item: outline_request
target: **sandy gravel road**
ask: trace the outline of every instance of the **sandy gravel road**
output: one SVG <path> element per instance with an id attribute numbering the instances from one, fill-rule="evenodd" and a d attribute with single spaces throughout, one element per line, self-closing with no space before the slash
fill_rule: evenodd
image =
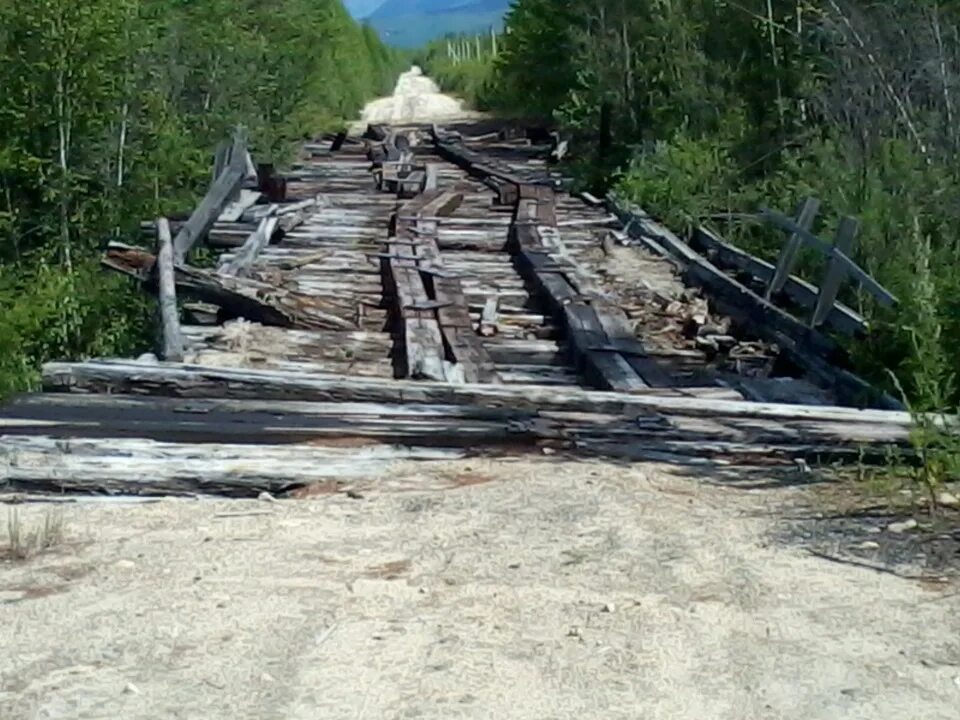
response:
<path id="1" fill-rule="evenodd" d="M 0 718 L 168 719 L 452 718 L 755 719 L 823 720 L 896 718 L 955 719 L 960 700 L 960 606 L 955 589 L 827 562 L 774 539 L 797 491 L 733 489 L 674 475 L 669 469 L 543 459 L 532 461 L 460 461 L 429 466 L 405 465 L 356 487 L 356 499 L 342 493 L 286 502 L 167 501 L 143 505 L 72 504 L 62 508 L 67 542 L 51 553 L 0 568 Z M 22 523 L 37 524 L 48 507 L 21 506 Z"/>

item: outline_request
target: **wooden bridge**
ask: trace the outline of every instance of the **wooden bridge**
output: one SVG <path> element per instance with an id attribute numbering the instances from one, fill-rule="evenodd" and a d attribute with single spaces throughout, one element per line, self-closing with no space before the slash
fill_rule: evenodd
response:
<path id="1" fill-rule="evenodd" d="M 792 266 L 763 263 L 702 228 L 688 244 L 641 211 L 616 201 L 568 193 L 548 162 L 550 147 L 514 127 L 370 127 L 363 138 L 341 135 L 306 145 L 299 162 L 285 176 L 254 165 L 241 137 L 217 150 L 212 188 L 190 217 L 146 223 L 144 247 L 113 244 L 105 252 L 104 265 L 131 276 L 159 298 L 160 356 L 48 364 L 43 370 L 44 392 L 17 398 L 0 413 L 0 487 L 134 493 L 282 493 L 316 483 L 388 472 L 392 460 L 536 452 L 695 464 L 757 465 L 807 459 L 880 457 L 890 445 L 907 445 L 912 418 L 850 371 L 841 348 L 823 331 L 864 332 L 863 318 L 835 301 L 840 277 L 860 277 L 842 248 L 833 252 L 823 291 L 789 274 Z M 778 215 L 793 246 L 812 237 L 803 212 L 795 221 Z M 190 259 L 199 242 L 218 253 L 214 267 Z M 815 309 L 812 323 L 799 318 L 798 306 Z"/>

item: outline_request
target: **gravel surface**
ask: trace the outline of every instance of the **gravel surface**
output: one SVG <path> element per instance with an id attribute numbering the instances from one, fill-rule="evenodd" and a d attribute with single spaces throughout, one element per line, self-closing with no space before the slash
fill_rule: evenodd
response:
<path id="1" fill-rule="evenodd" d="M 441 122 L 478 116 L 478 114 L 467 110 L 460 100 L 441 93 L 436 83 L 428 77 L 424 76 L 422 70 L 415 66 L 409 71 L 401 75 L 392 96 L 373 101 L 364 108 L 358 128 L 362 128 L 371 123 L 391 123 L 395 124 Z"/>
<path id="2" fill-rule="evenodd" d="M 783 540 L 783 518 L 801 490 L 730 488 L 676 475 L 669 468 L 551 459 L 399 465 L 393 472 L 332 494 L 279 502 L 166 501 L 139 505 L 85 502 L 60 506 L 65 530 L 64 544 L 27 561 L 0 563 L 0 718 L 277 718 L 519 718 L 803 719 L 955 718 L 960 698 L 960 604 L 954 584 L 931 583 L 825 560 Z M 20 506 L 24 526 L 38 526 L 50 506 Z"/>

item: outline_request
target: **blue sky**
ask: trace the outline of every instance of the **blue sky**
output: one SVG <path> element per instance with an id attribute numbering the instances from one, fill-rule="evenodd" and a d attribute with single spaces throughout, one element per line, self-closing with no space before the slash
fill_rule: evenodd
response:
<path id="1" fill-rule="evenodd" d="M 384 0 L 345 0 L 345 5 L 354 17 L 361 18 L 366 17 L 382 4 Z"/>

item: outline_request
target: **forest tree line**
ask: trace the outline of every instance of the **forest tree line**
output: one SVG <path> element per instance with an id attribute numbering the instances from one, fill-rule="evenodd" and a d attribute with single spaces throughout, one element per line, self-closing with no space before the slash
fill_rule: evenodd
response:
<path id="1" fill-rule="evenodd" d="M 869 340 L 851 345 L 859 371 L 896 394 L 902 387 L 916 408 L 956 407 L 959 389 L 953 379 L 960 368 L 960 122 L 960 3 L 925 0 L 515 0 L 495 54 L 467 63 L 451 64 L 441 41 L 420 53 L 429 70 L 482 108 L 555 123 L 572 139 L 573 171 L 592 190 L 616 189 L 666 221 L 675 231 L 723 213 L 744 214 L 765 206 L 790 212 L 808 194 L 823 200 L 823 215 L 816 232 L 830 238 L 841 215 L 852 215 L 862 222 L 855 259 L 903 300 L 895 312 L 884 311 L 851 290 L 843 299 L 869 316 L 874 328 Z M 774 260 L 784 236 L 751 223 L 733 222 L 718 226 L 726 237 Z M 599 140 L 599 129 L 606 124 L 612 133 L 609 147 Z M 815 283 L 820 277 L 809 263 L 802 268 Z"/>
<path id="2" fill-rule="evenodd" d="M 383 44 L 373 30 L 352 21 L 339 0 L 278 0 L 268 3 L 245 0 L 16 0 L 0 0 L 0 251 L 0 394 L 29 387 L 36 381 L 40 363 L 49 359 L 133 353 L 150 347 L 148 307 L 128 281 L 105 274 L 98 267 L 99 252 L 107 240 L 135 237 L 141 220 L 191 210 L 210 181 L 212 149 L 238 126 L 244 126 L 257 161 L 282 161 L 295 141 L 331 129 L 354 117 L 365 101 L 390 90 L 401 58 Z"/>

